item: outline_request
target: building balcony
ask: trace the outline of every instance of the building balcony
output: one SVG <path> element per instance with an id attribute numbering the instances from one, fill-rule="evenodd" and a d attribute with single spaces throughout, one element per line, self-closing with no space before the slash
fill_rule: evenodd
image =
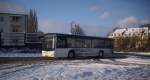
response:
<path id="1" fill-rule="evenodd" d="M 19 32 L 15 33 L 17 32 L 14 32 L 10 33 L 1 33 L 1 45 L 4 46 L 24 46 L 24 43 L 25 37 L 24 33 L 17 33 Z"/>
<path id="2" fill-rule="evenodd" d="M 41 41 L 39 37 L 41 36 L 41 33 L 26 33 L 26 38 L 25 43 L 41 43 Z"/>

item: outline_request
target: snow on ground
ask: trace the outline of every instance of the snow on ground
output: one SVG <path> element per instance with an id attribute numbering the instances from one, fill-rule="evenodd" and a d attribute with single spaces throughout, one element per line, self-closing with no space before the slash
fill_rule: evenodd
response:
<path id="1" fill-rule="evenodd" d="M 116 53 L 124 53 L 122 54 L 126 53 L 133 54 L 146 55 L 150 55 L 150 52 L 125 52 L 121 51 L 119 52 L 113 52 Z"/>
<path id="2" fill-rule="evenodd" d="M 97 61 L 93 59 L 89 59 L 87 60 L 65 60 L 47 61 L 45 62 L 43 61 L 32 64 L 26 64 L 26 65 L 19 63 L 17 65 L 17 63 L 13 65 L 11 64 L 4 64 L 0 66 L 0 80 L 150 80 L 150 65 L 146 63 L 143 65 L 138 65 L 139 62 L 138 61 L 137 65 L 133 64 L 124 65 L 120 64 L 113 64 L 113 60 L 111 64 L 105 63 L 101 63 L 102 60 L 101 59 Z M 109 62 L 109 60 L 105 59 L 104 60 L 104 61 Z M 12 66 L 13 67 L 7 68 L 9 67 L 8 65 Z M 17 66 L 15 67 L 14 67 L 15 65 Z M 6 69 L 5 67 L 6 65 Z"/>
<path id="3" fill-rule="evenodd" d="M 136 57 L 130 57 L 128 58 L 120 59 L 116 59 L 116 61 L 124 62 L 128 63 L 132 63 L 145 64 L 150 64 L 150 58 L 142 58 L 144 59 L 140 58 L 140 59 Z"/>
<path id="4" fill-rule="evenodd" d="M 131 55 L 133 56 L 129 56 L 126 58 L 118 58 L 92 59 L 72 60 L 49 60 L 33 62 L 26 63 L 22 62 L 14 63 L 0 64 L 0 80 L 150 80 L 150 58 L 148 57 L 139 56 L 135 56 Z M 0 56 L 3 57 L 38 57 L 42 55 L 40 54 L 36 53 L 15 53 L 17 52 L 12 53 L 6 52 L 8 53 L 0 53 Z"/>

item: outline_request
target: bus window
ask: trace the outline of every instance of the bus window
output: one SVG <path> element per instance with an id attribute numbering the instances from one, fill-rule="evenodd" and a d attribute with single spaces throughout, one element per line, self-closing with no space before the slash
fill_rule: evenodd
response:
<path id="1" fill-rule="evenodd" d="M 75 42 L 75 38 L 67 38 L 67 47 L 71 48 L 75 48 L 76 46 Z"/>
<path id="2" fill-rule="evenodd" d="M 105 47 L 108 48 L 113 48 L 113 42 L 110 40 L 106 40 L 105 43 Z"/>
<path id="3" fill-rule="evenodd" d="M 84 47 L 87 48 L 91 48 L 91 40 L 87 39 L 85 39 L 85 43 Z"/>
<path id="4" fill-rule="evenodd" d="M 47 48 L 52 49 L 53 47 L 53 39 L 48 39 L 47 42 L 47 46 L 46 44 Z"/>
<path id="5" fill-rule="evenodd" d="M 57 48 L 66 48 L 66 42 L 67 42 L 65 37 L 59 37 L 58 35 L 57 40 Z"/>
<path id="6" fill-rule="evenodd" d="M 76 39 L 76 47 L 79 48 L 84 48 L 84 43 L 85 45 L 84 39 Z"/>
<path id="7" fill-rule="evenodd" d="M 112 42 L 110 44 L 110 48 L 113 48 L 114 46 L 113 40 L 109 41 Z"/>
<path id="8" fill-rule="evenodd" d="M 98 43 L 100 48 L 104 48 L 105 44 L 104 46 L 104 40 L 99 40 Z"/>
<path id="9" fill-rule="evenodd" d="M 104 45 L 104 40 L 103 40 L 96 39 L 92 40 L 92 47 L 95 48 L 102 48 L 106 45 Z"/>
<path id="10" fill-rule="evenodd" d="M 97 48 L 97 40 L 92 40 L 92 48 Z"/>
<path id="11" fill-rule="evenodd" d="M 42 44 L 43 50 L 53 50 L 54 49 L 53 44 L 53 38 L 51 37 L 52 38 L 48 37 L 44 39 L 43 42 L 43 46 Z"/>

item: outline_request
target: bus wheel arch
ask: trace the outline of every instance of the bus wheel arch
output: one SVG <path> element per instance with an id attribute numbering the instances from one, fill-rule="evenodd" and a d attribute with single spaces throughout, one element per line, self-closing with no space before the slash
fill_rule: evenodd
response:
<path id="1" fill-rule="evenodd" d="M 68 58 L 75 58 L 75 51 L 74 50 L 70 50 L 68 53 Z"/>
<path id="2" fill-rule="evenodd" d="M 103 50 L 99 50 L 98 55 L 99 59 L 100 58 L 104 57 L 104 51 Z"/>

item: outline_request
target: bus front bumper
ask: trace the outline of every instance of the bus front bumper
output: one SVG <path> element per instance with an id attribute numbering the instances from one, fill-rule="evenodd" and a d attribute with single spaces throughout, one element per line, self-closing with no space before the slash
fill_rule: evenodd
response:
<path id="1" fill-rule="evenodd" d="M 54 56 L 55 52 L 56 51 L 42 51 L 42 56 L 45 57 L 55 57 L 55 54 Z"/>

